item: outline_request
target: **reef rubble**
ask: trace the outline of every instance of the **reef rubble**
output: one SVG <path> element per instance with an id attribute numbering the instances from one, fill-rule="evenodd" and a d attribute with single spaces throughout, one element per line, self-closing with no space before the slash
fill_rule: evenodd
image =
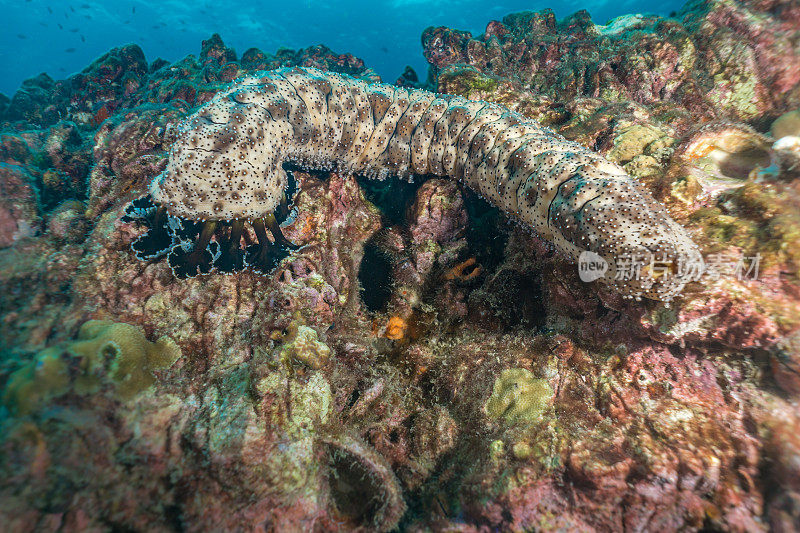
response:
<path id="1" fill-rule="evenodd" d="M 378 80 L 360 59 L 319 46 L 268 54 L 252 48 L 239 56 L 216 35 L 203 42 L 199 57 L 148 63 L 137 45 L 120 46 L 67 80 L 54 80 L 44 74 L 28 81 L 0 108 L 0 479 L 0 521 L 14 530 L 459 530 L 665 530 L 791 531 L 800 529 L 800 140 L 800 8 L 791 0 L 709 0 L 689 2 L 675 17 L 628 16 L 600 27 L 583 11 L 558 22 L 549 10 L 514 14 L 490 23 L 481 37 L 449 28 L 428 28 L 421 39 L 430 70 L 426 83 L 406 72 L 404 84 L 501 103 L 608 157 L 645 185 L 694 238 L 711 268 L 672 302 L 634 301 L 581 280 L 578 271 L 543 242 L 458 183 L 438 178 L 376 181 L 349 174 L 292 170 L 298 190 L 282 233 L 298 247 L 268 277 L 250 271 L 177 280 L 166 263 L 137 261 L 130 247 L 142 229 L 122 218 L 126 207 L 163 168 L 179 121 L 238 76 L 280 66 L 303 65 Z"/>

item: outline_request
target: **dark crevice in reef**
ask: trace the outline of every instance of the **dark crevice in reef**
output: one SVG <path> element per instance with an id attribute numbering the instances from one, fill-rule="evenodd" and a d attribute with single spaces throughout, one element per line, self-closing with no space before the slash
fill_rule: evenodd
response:
<path id="1" fill-rule="evenodd" d="M 380 244 L 385 232 L 378 232 L 365 244 L 363 257 L 360 264 L 358 274 L 361 301 L 369 312 L 385 311 L 392 295 L 394 280 L 392 271 L 394 260 Z M 427 179 L 426 177 L 417 177 L 411 182 L 398 179 L 394 177 L 384 180 L 371 179 L 363 176 L 357 176 L 358 183 L 366 199 L 378 208 L 382 216 L 384 227 L 395 226 L 408 227 L 408 212 L 416 197 L 418 190 Z"/>
<path id="2" fill-rule="evenodd" d="M 527 328 L 542 328 L 545 324 L 547 315 L 543 297 L 540 277 L 537 272 L 525 270 L 521 271 L 508 268 L 503 268 L 495 274 L 476 292 L 470 302 L 475 303 L 480 302 L 492 309 L 494 315 L 504 329 L 511 330 L 518 327 Z"/>
<path id="3" fill-rule="evenodd" d="M 369 471 L 360 467 L 359 463 L 348 459 L 341 454 L 331 454 L 331 468 L 337 474 L 330 477 L 331 493 L 337 509 L 341 514 L 350 518 L 356 523 L 367 525 L 373 524 L 380 508 L 380 502 L 372 496 L 379 490 L 373 486 Z"/>
<path id="4" fill-rule="evenodd" d="M 185 531 L 183 520 L 182 510 L 180 506 L 173 504 L 165 506 L 164 511 L 164 515 L 174 532 L 181 533 Z"/>
<path id="5" fill-rule="evenodd" d="M 389 463 L 369 445 L 357 437 L 340 435 L 336 438 L 323 438 L 323 447 L 328 460 L 328 485 L 333 506 L 333 513 L 346 530 L 393 531 L 406 512 L 403 490 Z"/>
<path id="6" fill-rule="evenodd" d="M 399 526 L 399 530 L 403 531 L 416 522 L 447 518 L 451 519 L 463 514 L 462 501 L 465 494 L 475 489 L 468 482 L 483 470 L 490 467 L 486 462 L 486 457 L 490 455 L 489 444 L 492 440 L 492 435 L 485 433 L 465 419 L 461 421 L 472 431 L 465 430 L 454 447 L 437 459 L 436 464 L 430 474 L 420 486 L 406 493 L 405 501 L 408 509 Z"/>
<path id="7" fill-rule="evenodd" d="M 377 239 L 374 237 L 367 242 L 364 248 L 364 254 L 360 266 L 358 276 L 361 299 L 365 307 L 371 312 L 381 311 L 385 309 L 391 297 L 393 285 L 392 266 L 391 260 L 378 244 Z"/>
<path id="8" fill-rule="evenodd" d="M 500 265 L 504 258 L 504 251 L 508 241 L 509 229 L 506 216 L 502 214 L 499 208 L 493 206 L 469 188 L 462 186 L 462 192 L 464 199 L 464 204 L 468 214 L 469 220 L 466 237 L 471 252 L 475 257 L 477 262 L 488 272 L 492 272 Z"/>
<path id="9" fill-rule="evenodd" d="M 413 202 L 420 187 L 428 179 L 424 177 L 417 177 L 411 182 L 393 177 L 383 180 L 372 179 L 358 175 L 357 180 L 366 199 L 379 209 L 386 225 L 406 225 L 408 208 Z"/>

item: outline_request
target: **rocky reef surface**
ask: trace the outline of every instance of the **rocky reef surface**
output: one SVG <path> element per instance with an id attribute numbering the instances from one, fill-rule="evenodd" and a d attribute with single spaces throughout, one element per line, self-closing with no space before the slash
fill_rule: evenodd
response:
<path id="1" fill-rule="evenodd" d="M 125 208 L 164 167 L 176 122 L 240 74 L 281 66 L 302 64 L 377 80 L 361 60 L 320 47 L 267 54 L 252 48 L 239 57 L 216 36 L 204 42 L 199 57 L 148 63 L 137 45 L 116 48 L 70 79 L 56 81 L 45 75 L 26 81 L 13 98 L 0 98 L 0 483 L 0 521 L 12 530 L 450 530 L 674 530 L 789 531 L 800 529 L 800 31 L 800 7 L 792 0 L 711 0 L 690 3 L 674 17 L 628 16 L 598 27 L 584 11 L 558 22 L 550 11 L 514 14 L 490 23 L 481 37 L 448 28 L 429 28 L 422 36 L 430 89 L 504 104 L 617 161 L 646 185 L 701 246 L 710 268 L 673 303 L 632 302 L 580 280 L 577 269 L 460 184 L 440 179 L 375 182 L 355 176 L 297 171 L 296 215 L 283 231 L 300 248 L 268 276 L 245 273 L 176 280 L 164 262 L 139 262 L 129 248 L 142 229 L 119 220 Z M 401 83 L 420 83 L 407 71 Z"/>

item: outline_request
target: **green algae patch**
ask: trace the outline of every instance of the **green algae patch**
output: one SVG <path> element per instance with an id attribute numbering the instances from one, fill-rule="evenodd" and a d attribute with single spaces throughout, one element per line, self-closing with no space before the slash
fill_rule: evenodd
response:
<path id="1" fill-rule="evenodd" d="M 757 90 L 758 81 L 755 77 L 742 73 L 734 73 L 722 71 L 714 76 L 715 88 L 707 94 L 718 106 L 735 112 L 743 119 L 747 120 L 759 116 L 759 103 L 762 103 Z"/>
<path id="2" fill-rule="evenodd" d="M 16 413 L 24 415 L 35 410 L 48 400 L 73 391 L 78 394 L 90 394 L 98 391 L 106 380 L 110 381 L 119 399 L 124 401 L 129 400 L 155 383 L 152 370 L 170 367 L 180 356 L 180 348 L 169 337 L 163 337 L 155 342 L 148 342 L 141 329 L 129 324 L 108 321 L 90 320 L 81 327 L 76 339 L 38 352 L 32 361 L 11 375 L 2 401 Z"/>
<path id="3" fill-rule="evenodd" d="M 532 425 L 539 421 L 554 393 L 547 380 L 535 378 L 530 371 L 520 368 L 503 370 L 498 378 L 494 382 L 492 394 L 484 407 L 485 412 L 492 420 L 501 420 L 507 424 Z"/>

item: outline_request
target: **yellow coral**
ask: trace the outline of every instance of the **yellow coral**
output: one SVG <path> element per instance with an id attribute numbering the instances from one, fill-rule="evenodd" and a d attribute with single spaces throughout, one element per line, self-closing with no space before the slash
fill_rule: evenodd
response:
<path id="1" fill-rule="evenodd" d="M 330 355 L 330 348 L 324 343 L 318 340 L 317 332 L 312 328 L 299 323 L 295 320 L 288 327 L 284 343 L 277 349 L 278 360 L 289 362 L 296 361 L 316 370 L 324 365 L 327 361 Z"/>
<path id="2" fill-rule="evenodd" d="M 609 152 L 607 157 L 611 160 L 621 163 L 626 163 L 633 160 L 637 155 L 644 154 L 649 145 L 653 144 L 653 151 L 658 147 L 663 147 L 671 145 L 673 141 L 669 138 L 667 133 L 656 127 L 644 124 L 632 124 L 626 127 L 614 138 L 613 142 L 614 146 Z"/>
<path id="3" fill-rule="evenodd" d="M 492 394 L 484 407 L 488 416 L 495 420 L 500 419 L 509 424 L 519 423 L 525 425 L 533 424 L 539 419 L 553 396 L 553 391 L 547 380 L 535 378 L 531 372 L 522 368 L 513 368 L 502 371 L 500 376 L 495 380 Z"/>
<path id="4" fill-rule="evenodd" d="M 180 349 L 169 337 L 162 337 L 154 343 L 147 341 L 141 329 L 129 324 L 90 320 L 80 328 L 77 340 L 64 343 L 39 352 L 32 361 L 12 374 L 3 397 L 4 403 L 20 414 L 30 413 L 47 400 L 73 390 L 80 395 L 97 391 L 106 375 L 110 378 L 120 399 L 128 400 L 154 383 L 153 369 L 170 367 L 180 356 Z"/>
<path id="5" fill-rule="evenodd" d="M 774 121 L 770 128 L 770 132 L 775 140 L 790 136 L 796 137 L 800 135 L 800 110 L 794 110 L 783 114 Z"/>
<path id="6" fill-rule="evenodd" d="M 34 360 L 13 373 L 9 378 L 3 397 L 3 403 L 12 408 L 18 413 L 26 414 L 34 410 L 43 399 L 66 392 L 69 387 L 69 377 L 65 361 L 62 356 L 63 350 L 59 347 L 50 347 L 38 353 Z"/>
<path id="7" fill-rule="evenodd" d="M 154 343 L 147 341 L 141 329 L 129 324 L 104 321 L 90 320 L 81 326 L 77 341 L 71 344 L 68 349 L 75 356 L 81 359 L 81 368 L 85 385 L 88 393 L 92 387 L 92 378 L 106 368 L 114 381 L 118 395 L 123 399 L 128 399 L 152 385 L 156 381 L 150 370 L 170 367 L 180 356 L 180 349 L 173 340 L 163 336 Z"/>

